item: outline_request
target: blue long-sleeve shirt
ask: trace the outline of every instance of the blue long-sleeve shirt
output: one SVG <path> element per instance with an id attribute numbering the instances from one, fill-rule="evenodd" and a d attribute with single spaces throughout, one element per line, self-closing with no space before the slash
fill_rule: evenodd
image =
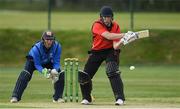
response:
<path id="1" fill-rule="evenodd" d="M 28 55 L 32 57 L 33 57 L 34 64 L 36 69 L 41 73 L 42 73 L 43 65 L 50 63 L 52 63 L 53 69 L 56 69 L 57 71 L 59 70 L 61 66 L 60 65 L 61 47 L 61 46 L 56 40 L 53 44 L 49 49 L 48 51 L 41 40 L 40 42 L 38 42 L 33 46 L 29 52 L 29 54 Z"/>

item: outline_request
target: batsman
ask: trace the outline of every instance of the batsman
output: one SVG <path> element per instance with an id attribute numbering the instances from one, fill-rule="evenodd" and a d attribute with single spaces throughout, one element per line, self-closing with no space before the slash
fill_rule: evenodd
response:
<path id="1" fill-rule="evenodd" d="M 64 100 L 62 98 L 64 87 L 64 73 L 65 72 L 61 71 L 60 61 L 61 51 L 61 45 L 55 39 L 55 38 L 54 34 L 50 31 L 44 31 L 42 35 L 41 40 L 33 45 L 28 54 L 26 57 L 26 61 L 24 69 L 21 72 L 18 78 L 12 94 L 12 97 L 10 101 L 12 103 L 16 103 L 20 101 L 23 93 L 32 77 L 34 71 L 37 70 L 46 78 L 51 79 L 54 86 L 54 89 L 53 102 L 64 102 Z"/>
<path id="2" fill-rule="evenodd" d="M 103 6 L 100 11 L 100 18 L 96 21 L 93 23 L 91 31 L 92 31 L 92 47 L 90 51 L 89 52 L 89 56 L 83 71 L 79 71 L 79 81 L 83 99 L 81 103 L 82 104 L 86 105 L 91 104 L 92 100 L 91 96 L 92 86 L 92 79 L 103 61 L 105 61 L 106 65 L 106 72 L 107 76 L 109 79 L 115 99 L 115 105 L 123 105 L 125 100 L 123 84 L 123 82 L 121 78 L 121 73 L 119 69 L 119 61 L 120 47 L 127 44 L 132 41 L 136 39 L 136 37 L 137 37 L 135 33 L 130 31 L 126 33 L 122 33 L 121 34 L 119 25 L 114 21 L 114 17 L 112 9 L 110 6 Z"/>

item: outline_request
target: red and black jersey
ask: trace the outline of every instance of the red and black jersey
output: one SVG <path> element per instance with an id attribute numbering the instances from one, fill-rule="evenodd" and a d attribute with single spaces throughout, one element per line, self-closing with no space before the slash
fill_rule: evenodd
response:
<path id="1" fill-rule="evenodd" d="M 112 26 L 111 30 L 108 30 L 108 29 L 103 23 L 101 20 L 97 20 L 99 21 L 96 21 L 93 23 L 92 30 L 93 37 L 92 50 L 101 50 L 106 49 L 113 48 L 113 40 L 109 40 L 105 38 L 102 36 L 101 35 L 103 32 L 108 31 L 111 33 L 120 33 L 120 29 L 119 25 L 115 22 L 112 22 Z M 119 40 L 118 38 L 117 40 Z"/>

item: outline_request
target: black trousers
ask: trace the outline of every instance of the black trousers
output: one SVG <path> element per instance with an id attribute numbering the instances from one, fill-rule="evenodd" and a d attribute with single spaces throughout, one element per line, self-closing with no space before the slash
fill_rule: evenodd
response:
<path id="1" fill-rule="evenodd" d="M 106 62 L 106 72 L 108 76 L 111 83 L 112 88 L 115 95 L 115 98 L 116 100 L 120 98 L 120 99 L 125 100 L 124 95 L 123 87 L 123 83 L 120 76 L 120 72 L 118 75 L 117 72 L 119 72 L 119 58 L 120 50 L 108 49 L 104 49 L 106 50 L 96 51 L 90 51 L 89 53 L 89 57 L 86 64 L 85 63 L 84 72 L 88 73 L 92 80 L 98 69 L 104 60 Z M 91 101 L 91 97 L 90 96 L 92 88 L 92 82 L 89 83 L 84 85 L 80 85 L 81 87 L 81 88 L 83 99 L 87 99 L 87 100 Z M 112 69 L 114 68 L 116 70 L 112 71 L 108 71 L 107 69 Z M 110 74 L 111 77 L 111 75 L 115 76 L 113 78 L 109 77 Z M 111 68 L 107 68 L 111 66 L 113 67 Z M 112 65 L 107 65 L 110 63 Z M 115 79 L 115 83 L 114 81 Z"/>
<path id="2" fill-rule="evenodd" d="M 119 64 L 119 58 L 120 50 L 108 49 L 104 49 L 106 50 L 96 51 L 90 51 L 89 53 L 89 57 L 85 65 L 84 70 L 86 72 L 90 75 L 91 79 L 92 79 L 95 74 L 102 63 L 104 61 L 105 61 L 107 65 L 108 62 L 116 62 L 118 66 Z"/>
<path id="3" fill-rule="evenodd" d="M 34 65 L 34 63 L 32 59 L 27 59 L 24 69 L 20 74 L 18 78 L 15 86 L 13 92 L 12 97 L 16 97 L 18 100 L 19 102 L 21 99 L 21 97 L 28 84 L 32 77 L 33 73 L 36 69 Z M 64 87 L 64 75 L 60 75 L 59 78 L 59 79 L 54 85 L 54 92 L 53 99 L 56 100 L 59 98 L 62 98 Z M 51 63 L 49 63 L 45 65 L 42 66 L 45 68 L 52 69 L 53 67 Z M 57 71 L 60 72 L 60 69 Z"/>

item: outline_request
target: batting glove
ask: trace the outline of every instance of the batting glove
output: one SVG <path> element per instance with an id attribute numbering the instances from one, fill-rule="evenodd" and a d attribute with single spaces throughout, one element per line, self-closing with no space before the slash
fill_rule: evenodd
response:
<path id="1" fill-rule="evenodd" d="M 125 45 L 137 39 L 137 34 L 135 32 L 129 31 L 127 33 L 126 32 L 124 36 L 121 40 L 124 45 Z"/>

